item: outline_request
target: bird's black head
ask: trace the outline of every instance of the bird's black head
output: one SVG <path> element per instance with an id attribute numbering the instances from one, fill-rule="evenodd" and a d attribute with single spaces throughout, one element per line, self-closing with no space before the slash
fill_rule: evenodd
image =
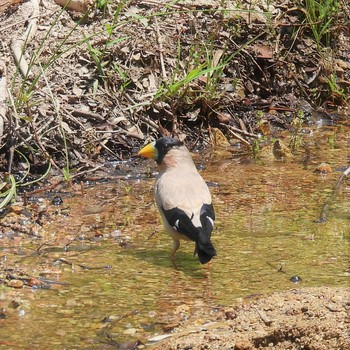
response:
<path id="1" fill-rule="evenodd" d="M 157 153 L 156 163 L 161 164 L 164 158 L 168 151 L 174 147 L 178 147 L 183 145 L 183 142 L 180 141 L 169 137 L 163 137 L 158 139 L 155 143 L 155 147 L 157 150 L 158 155 Z"/>

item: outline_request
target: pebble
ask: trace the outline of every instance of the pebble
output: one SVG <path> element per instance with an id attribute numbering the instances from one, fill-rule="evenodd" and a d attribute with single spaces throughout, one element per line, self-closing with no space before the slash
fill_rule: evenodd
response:
<path id="1" fill-rule="evenodd" d="M 317 166 L 317 167 L 314 171 L 314 173 L 319 174 L 324 174 L 331 173 L 332 171 L 331 166 L 327 163 L 322 163 Z"/>
<path id="2" fill-rule="evenodd" d="M 290 279 L 290 281 L 294 283 L 298 283 L 302 281 L 301 277 L 300 277 L 296 275 L 294 277 L 293 275 Z"/>
<path id="3" fill-rule="evenodd" d="M 249 342 L 251 341 L 245 340 L 238 340 L 240 341 L 236 341 L 234 348 L 234 350 L 252 350 L 253 348 L 251 343 Z"/>
<path id="4" fill-rule="evenodd" d="M 23 288 L 24 283 L 22 282 L 24 281 L 14 279 L 9 281 L 8 280 L 7 285 L 8 287 L 17 288 Z"/>
<path id="5" fill-rule="evenodd" d="M 137 330 L 136 328 L 130 328 L 126 330 L 122 333 L 125 335 L 132 335 L 136 334 Z"/>
<path id="6" fill-rule="evenodd" d="M 13 300 L 9 303 L 9 307 L 15 309 L 19 308 L 19 305 L 20 307 L 22 303 L 18 300 Z"/>
<path id="7" fill-rule="evenodd" d="M 63 201 L 61 197 L 55 196 L 54 198 L 53 196 L 52 203 L 54 205 L 58 205 L 56 206 L 63 204 Z"/>

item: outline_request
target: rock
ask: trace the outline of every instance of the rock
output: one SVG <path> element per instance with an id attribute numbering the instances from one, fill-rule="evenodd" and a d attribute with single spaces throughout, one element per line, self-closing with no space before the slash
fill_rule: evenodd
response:
<path id="1" fill-rule="evenodd" d="M 249 350 L 253 349 L 251 342 L 247 340 L 240 340 L 235 343 L 234 350 Z"/>
<path id="2" fill-rule="evenodd" d="M 327 163 L 322 163 L 317 166 L 317 167 L 314 171 L 314 173 L 319 174 L 324 174 L 331 173 L 332 171 L 331 166 Z"/>
<path id="3" fill-rule="evenodd" d="M 24 281 L 14 279 L 9 281 L 8 280 L 7 285 L 9 287 L 16 288 L 20 289 L 18 288 L 23 288 L 24 283 L 22 282 Z"/>
<path id="4" fill-rule="evenodd" d="M 130 329 L 126 329 L 123 333 L 125 335 L 133 335 L 137 333 L 137 329 L 135 328 L 128 328 Z"/>
<path id="5" fill-rule="evenodd" d="M 213 140 L 215 147 L 224 148 L 229 147 L 231 146 L 229 142 L 226 137 L 220 129 L 216 128 L 212 128 L 211 130 L 212 132 Z"/>
<path id="6" fill-rule="evenodd" d="M 273 146 L 273 154 L 276 159 L 281 160 L 289 159 L 289 158 L 293 157 L 293 155 L 290 149 L 280 140 L 276 140 Z"/>
<path id="7" fill-rule="evenodd" d="M 15 309 L 16 309 L 23 304 L 18 300 L 13 300 L 9 303 L 9 307 Z"/>

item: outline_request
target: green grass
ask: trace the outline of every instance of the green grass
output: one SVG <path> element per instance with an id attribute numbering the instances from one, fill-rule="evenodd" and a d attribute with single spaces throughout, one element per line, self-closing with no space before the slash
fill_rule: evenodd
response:
<path id="1" fill-rule="evenodd" d="M 339 0 L 305 0 L 304 4 L 306 12 L 306 16 L 308 24 L 311 29 L 314 38 L 318 48 L 319 49 L 324 45 L 328 47 L 331 46 L 335 34 L 333 28 L 337 23 L 338 18 L 340 13 L 341 5 Z"/>
<path id="2" fill-rule="evenodd" d="M 13 175 L 11 174 L 4 174 L 4 178 L 0 184 L 0 198 L 4 198 L 0 201 L 0 209 L 2 209 L 6 206 L 14 199 L 15 199 L 17 191 L 17 186 L 16 181 Z"/>

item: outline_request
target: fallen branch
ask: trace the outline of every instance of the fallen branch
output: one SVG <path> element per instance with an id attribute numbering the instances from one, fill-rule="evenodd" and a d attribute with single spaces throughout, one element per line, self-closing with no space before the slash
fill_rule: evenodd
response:
<path id="1" fill-rule="evenodd" d="M 33 7 L 33 11 L 30 19 L 28 25 L 26 32 L 19 38 L 14 37 L 11 41 L 11 49 L 13 53 L 15 61 L 23 77 L 29 77 L 33 75 L 27 62 L 24 58 L 24 50 L 25 46 L 33 39 L 36 33 L 37 29 L 37 19 L 39 15 L 39 0 L 30 0 Z"/>
<path id="2" fill-rule="evenodd" d="M 330 205 L 334 200 L 341 185 L 345 179 L 350 173 L 350 165 L 341 175 L 338 180 L 330 197 L 326 202 L 323 207 L 319 217 L 320 218 L 314 221 L 316 223 L 322 223 L 327 221 L 327 213 Z"/>
<path id="3" fill-rule="evenodd" d="M 250 146 L 251 144 L 251 143 L 242 137 L 236 132 L 235 131 L 239 131 L 244 134 L 246 133 L 238 129 L 227 125 L 222 123 L 219 124 L 224 127 L 225 127 L 230 134 L 239 140 L 243 143 Z M 231 129 L 235 129 L 236 130 L 234 131 Z"/>
<path id="4" fill-rule="evenodd" d="M 157 39 L 159 47 L 160 62 L 161 66 L 162 74 L 163 79 L 166 80 L 167 76 L 164 62 L 163 49 L 163 42 L 160 33 L 157 18 L 157 16 L 154 17 L 155 21 L 156 32 L 157 34 Z"/>
<path id="5" fill-rule="evenodd" d="M 6 119 L 7 105 L 8 94 L 7 91 L 6 87 L 7 83 L 6 76 L 7 72 L 6 69 L 6 65 L 4 61 L 0 59 L 0 145 L 4 130 L 4 123 Z"/>
<path id="6" fill-rule="evenodd" d="M 54 0 L 55 3 L 69 10 L 74 11 L 85 14 L 89 9 L 92 5 L 93 1 L 89 0 Z"/>
<path id="7" fill-rule="evenodd" d="M 0 13 L 4 13 L 7 9 L 13 5 L 23 2 L 23 0 L 0 0 Z"/>
<path id="8" fill-rule="evenodd" d="M 266 314 L 262 311 L 258 309 L 255 306 L 255 309 L 257 312 L 259 316 L 266 326 L 271 326 L 273 322 L 272 320 L 268 318 Z"/>
<path id="9" fill-rule="evenodd" d="M 219 329 L 227 325 L 225 322 L 220 321 L 218 322 L 209 322 L 203 325 L 199 326 L 192 327 L 178 333 L 171 333 L 159 335 L 148 339 L 147 344 L 148 345 L 152 345 L 160 342 L 168 338 L 177 339 L 184 337 L 190 334 L 197 334 L 202 332 L 206 332 L 212 330 Z"/>

